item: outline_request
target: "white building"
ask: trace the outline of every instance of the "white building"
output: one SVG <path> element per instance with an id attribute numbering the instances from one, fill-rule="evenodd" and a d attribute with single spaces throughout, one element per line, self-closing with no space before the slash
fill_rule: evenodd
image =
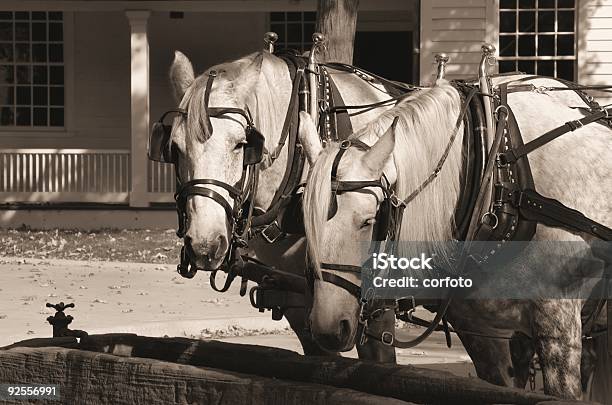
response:
<path id="1" fill-rule="evenodd" d="M 263 34 L 272 29 L 280 34 L 279 46 L 306 48 L 314 26 L 315 0 L 213 0 L 189 1 L 3 0 L 0 12 L 0 179 L 0 225 L 67 226 L 174 226 L 176 219 L 172 209 L 173 167 L 149 162 L 146 157 L 148 126 L 174 104 L 166 74 L 176 48 L 190 57 L 197 71 L 263 48 Z M 570 79 L 585 84 L 612 83 L 612 0 L 361 0 L 356 41 L 355 64 L 390 78 L 424 84 L 432 81 L 434 53 L 445 52 L 452 57 L 448 69 L 449 78 L 475 76 L 482 42 L 492 42 L 500 51 L 500 71 L 518 70 Z"/>

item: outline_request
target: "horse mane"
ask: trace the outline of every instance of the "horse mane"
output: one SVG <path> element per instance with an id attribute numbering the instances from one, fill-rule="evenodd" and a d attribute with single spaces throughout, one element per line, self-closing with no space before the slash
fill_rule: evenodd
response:
<path id="1" fill-rule="evenodd" d="M 430 175 L 448 143 L 449 138 L 456 129 L 456 122 L 461 106 L 461 99 L 458 91 L 445 80 L 440 80 L 435 87 L 419 91 L 384 113 L 350 137 L 365 140 L 373 135 L 379 138 L 387 131 L 395 117 L 400 117 L 395 132 L 395 144 L 393 159 L 397 172 L 396 193 L 402 199 L 413 191 Z M 405 208 L 399 241 L 427 242 L 434 252 L 447 260 L 450 254 L 445 248 L 449 244 L 444 242 L 452 239 L 454 227 L 454 209 L 460 193 L 461 150 L 462 129 L 459 133 L 440 175 L 413 200 Z M 311 170 L 304 196 L 305 227 L 309 253 L 315 268 L 319 272 L 319 259 L 320 233 L 326 221 L 331 194 L 331 167 L 340 145 L 336 143 L 330 143 L 321 153 Z M 341 179 L 346 172 L 347 162 L 342 160 L 337 176 Z M 399 255 L 407 256 L 416 252 L 402 252 L 401 243 Z"/>
<path id="2" fill-rule="evenodd" d="M 287 78 L 288 83 L 291 83 L 289 77 L 285 62 L 274 55 L 261 51 L 236 60 L 213 66 L 197 77 L 185 93 L 179 107 L 188 111 L 186 122 L 186 138 L 196 140 L 203 143 L 212 136 L 207 126 L 208 116 L 205 103 L 206 87 L 209 77 L 209 72 L 213 70 L 217 72 L 211 91 L 215 96 L 224 100 L 223 107 L 240 106 L 235 93 L 235 81 L 240 79 L 245 60 L 254 58 L 263 52 L 263 61 L 259 79 L 247 98 L 246 105 L 260 131 L 265 134 L 273 134 L 281 132 L 275 130 L 274 119 L 280 116 L 284 117 L 286 110 L 278 111 L 284 107 L 278 100 L 285 96 L 281 94 L 280 84 L 284 74 Z M 266 143 L 270 142 L 267 136 Z"/>

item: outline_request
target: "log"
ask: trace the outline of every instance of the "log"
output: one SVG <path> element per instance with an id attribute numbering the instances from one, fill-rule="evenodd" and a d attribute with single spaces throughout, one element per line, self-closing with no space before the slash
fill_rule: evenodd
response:
<path id="1" fill-rule="evenodd" d="M 106 335 L 94 335 L 81 339 L 80 349 L 110 353 L 117 355 L 150 358 L 183 364 L 209 367 L 265 377 L 322 384 L 352 389 L 375 395 L 390 397 L 398 400 L 421 403 L 463 404 L 470 403 L 505 403 L 530 405 L 557 399 L 547 395 L 511 388 L 495 386 L 478 379 L 459 377 L 448 372 L 422 369 L 416 367 L 377 363 L 340 357 L 329 357 L 303 356 L 291 351 L 267 347 L 211 341 L 203 341 L 184 338 L 155 338 L 126 334 L 110 334 Z"/>
<path id="2" fill-rule="evenodd" d="M 195 403 L 236 405 L 253 404 L 261 405 L 274 404 L 354 404 L 358 405 L 379 404 L 407 405 L 404 401 L 393 400 L 356 391 L 322 385 L 278 380 L 149 359 L 128 358 L 74 349 L 26 347 L 0 351 L 0 383 L 22 384 L 35 383 L 58 385 L 62 403 L 75 404 L 145 404 L 149 405 L 166 404 L 191 404 Z"/>

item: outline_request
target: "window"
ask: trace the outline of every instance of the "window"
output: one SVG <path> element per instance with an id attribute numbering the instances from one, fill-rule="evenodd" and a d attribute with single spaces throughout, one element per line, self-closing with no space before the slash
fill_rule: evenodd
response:
<path id="1" fill-rule="evenodd" d="M 278 34 L 279 38 L 275 47 L 277 49 L 294 49 L 303 52 L 309 50 L 312 44 L 312 35 L 315 29 L 316 16 L 316 12 L 272 12 L 270 15 L 270 30 Z"/>
<path id="2" fill-rule="evenodd" d="M 18 12 L 0 11 L 0 127 L 64 127 L 64 29 L 62 12 L 36 12 L 22 11 Z"/>
<path id="3" fill-rule="evenodd" d="M 575 77 L 576 49 L 575 31 L 576 11 L 575 0 L 500 0 L 500 6 L 499 69 L 500 73 L 517 71 L 561 78 L 574 81 Z"/>

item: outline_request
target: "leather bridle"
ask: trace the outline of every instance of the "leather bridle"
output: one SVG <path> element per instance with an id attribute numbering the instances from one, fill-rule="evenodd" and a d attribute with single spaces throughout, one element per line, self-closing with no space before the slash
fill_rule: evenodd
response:
<path id="1" fill-rule="evenodd" d="M 228 265 L 235 252 L 236 248 L 246 245 L 246 238 L 253 211 L 253 203 L 256 191 L 259 171 L 258 164 L 262 161 L 265 138 L 255 127 L 248 108 L 224 107 L 209 107 L 209 100 L 213 82 L 219 73 L 213 70 L 208 73 L 204 99 L 206 121 L 204 129 L 208 134 L 212 134 L 212 125 L 209 117 L 221 117 L 228 114 L 240 114 L 246 121 L 246 142 L 243 153 L 243 168 L 241 178 L 236 184 L 232 185 L 216 179 L 193 179 L 183 182 L 179 179 L 178 168 L 178 156 L 173 150 L 173 146 L 170 140 L 171 125 L 163 125 L 163 120 L 170 113 L 175 112 L 187 117 L 188 111 L 181 109 L 167 111 L 153 127 L 153 131 L 164 131 L 156 137 L 164 139 L 159 146 L 165 149 L 158 155 L 163 155 L 165 161 L 175 164 L 177 190 L 174 196 L 176 203 L 179 226 L 176 235 L 181 238 L 185 237 L 187 219 L 186 206 L 190 197 L 197 196 L 211 199 L 222 207 L 226 215 L 230 237 L 229 245 L 223 265 Z M 193 278 L 198 270 L 191 258 L 190 245 L 183 245 L 181 252 L 181 261 L 176 270 L 184 277 Z M 211 186 L 220 188 L 226 191 L 233 202 L 232 204 Z M 152 147 L 150 143 L 149 148 L 150 159 Z"/>

